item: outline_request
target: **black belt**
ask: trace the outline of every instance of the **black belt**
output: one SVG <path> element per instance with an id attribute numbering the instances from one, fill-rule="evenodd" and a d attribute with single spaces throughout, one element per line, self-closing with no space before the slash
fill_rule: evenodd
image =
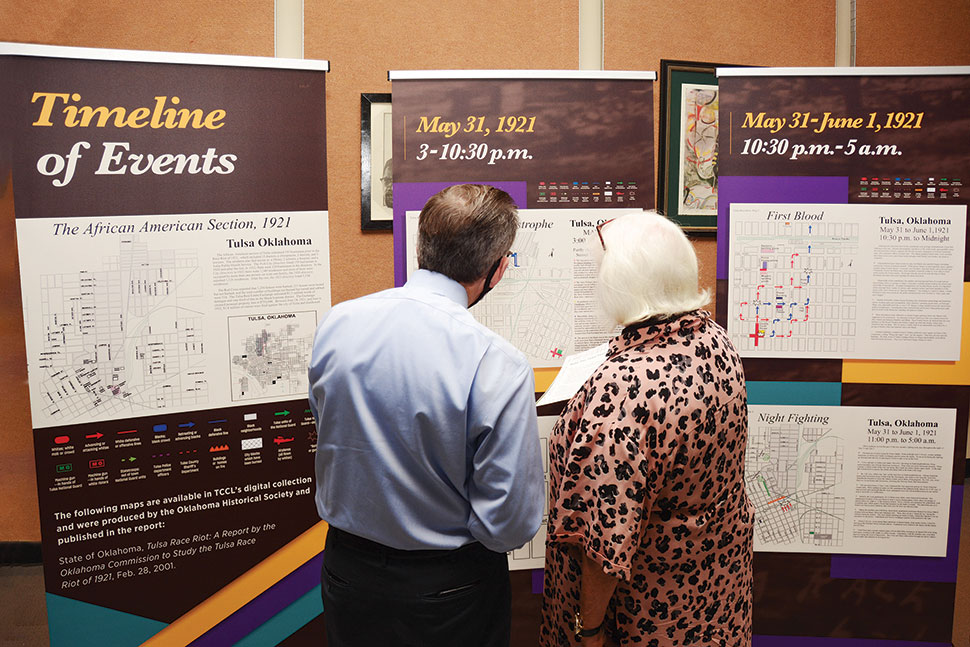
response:
<path id="1" fill-rule="evenodd" d="M 452 557 L 461 555 L 479 553 L 492 553 L 479 542 L 474 541 L 455 549 L 429 549 L 407 550 L 394 548 L 347 532 L 333 526 L 329 526 L 328 537 L 349 548 L 363 552 L 388 557 L 411 559 L 434 559 Z"/>

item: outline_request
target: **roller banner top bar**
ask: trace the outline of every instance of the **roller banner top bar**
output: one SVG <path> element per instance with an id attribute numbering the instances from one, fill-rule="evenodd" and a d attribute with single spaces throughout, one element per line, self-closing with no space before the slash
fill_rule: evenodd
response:
<path id="1" fill-rule="evenodd" d="M 716 73 L 718 77 L 761 77 L 784 76 L 901 76 L 924 75 L 965 75 L 970 74 L 970 66 L 928 66 L 926 67 L 810 67 L 778 68 L 717 68 Z"/>
<path id="2" fill-rule="evenodd" d="M 608 80 L 656 80 L 657 76 L 654 71 L 613 71 L 591 70 L 421 70 L 417 71 L 388 71 L 388 77 L 390 81 L 403 80 L 438 80 L 461 79 L 585 79 Z"/>
<path id="3" fill-rule="evenodd" d="M 307 70 L 329 72 L 329 60 L 314 60 L 249 56 L 204 54 L 172 52 L 111 49 L 53 46 L 4 42 L 0 42 L 0 56 L 25 56 L 131 62 L 144 62 L 262 68 Z"/>

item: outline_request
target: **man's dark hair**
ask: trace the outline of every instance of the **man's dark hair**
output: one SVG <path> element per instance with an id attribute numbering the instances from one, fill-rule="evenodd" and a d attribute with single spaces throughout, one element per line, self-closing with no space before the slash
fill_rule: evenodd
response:
<path id="1" fill-rule="evenodd" d="M 420 214 L 417 254 L 419 268 L 438 272 L 461 283 L 471 283 L 485 276 L 493 264 L 510 250 L 518 227 L 517 207 L 509 194 L 492 186 L 465 184 L 448 187 L 429 199 Z"/>

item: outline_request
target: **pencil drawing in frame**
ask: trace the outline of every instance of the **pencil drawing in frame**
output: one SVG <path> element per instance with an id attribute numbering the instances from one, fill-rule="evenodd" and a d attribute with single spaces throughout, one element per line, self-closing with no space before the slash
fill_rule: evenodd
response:
<path id="1" fill-rule="evenodd" d="M 391 93 L 361 93 L 361 230 L 391 230 L 393 222 L 392 197 Z"/>

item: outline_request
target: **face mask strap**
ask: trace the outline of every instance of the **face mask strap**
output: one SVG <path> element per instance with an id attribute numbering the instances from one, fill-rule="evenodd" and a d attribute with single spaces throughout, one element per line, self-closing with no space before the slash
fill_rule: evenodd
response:
<path id="1" fill-rule="evenodd" d="M 504 257 L 500 257 L 493 265 L 486 276 L 484 283 L 483 289 L 479 296 L 468 306 L 470 308 L 480 302 L 491 289 L 490 285 L 495 274 L 498 270 L 501 263 Z"/>

